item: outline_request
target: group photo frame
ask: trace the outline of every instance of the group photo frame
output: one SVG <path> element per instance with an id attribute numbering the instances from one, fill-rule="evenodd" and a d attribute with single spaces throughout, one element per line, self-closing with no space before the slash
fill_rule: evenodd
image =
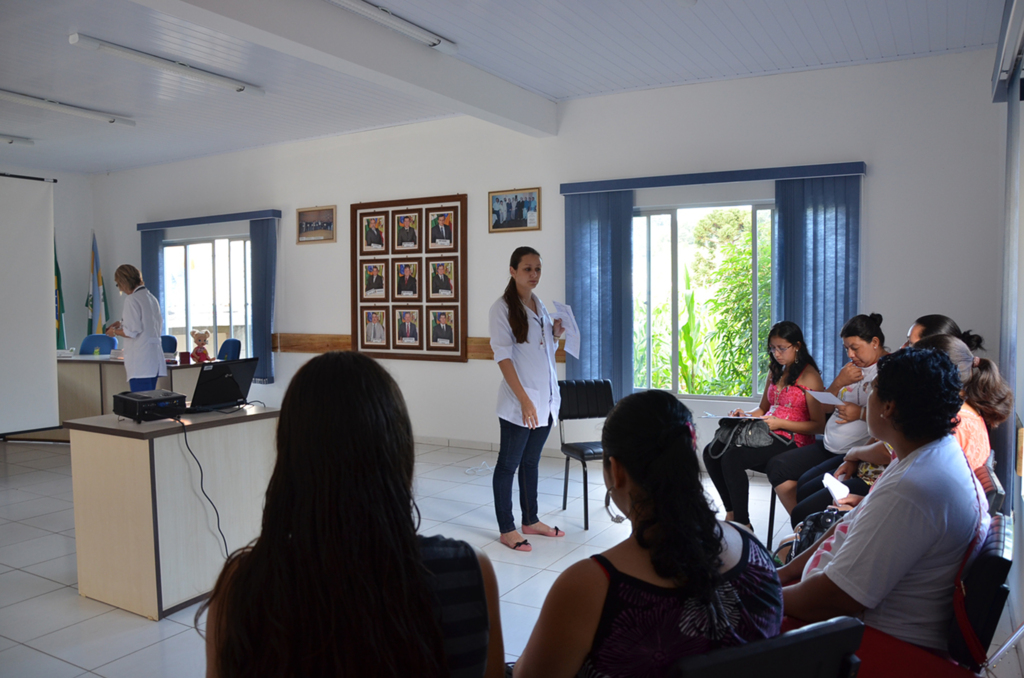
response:
<path id="1" fill-rule="evenodd" d="M 488 228 L 491 233 L 502 232 L 539 231 L 541 227 L 540 213 L 541 207 L 541 188 L 530 188 L 488 192 Z"/>
<path id="2" fill-rule="evenodd" d="M 297 244 L 308 244 L 336 242 L 336 205 L 319 207 L 303 208 L 296 210 L 297 220 Z"/>
<path id="3" fill-rule="evenodd" d="M 468 361 L 467 272 L 467 196 L 462 194 L 350 204 L 350 225 L 352 349 L 379 359 L 388 359 L 463 362 Z"/>

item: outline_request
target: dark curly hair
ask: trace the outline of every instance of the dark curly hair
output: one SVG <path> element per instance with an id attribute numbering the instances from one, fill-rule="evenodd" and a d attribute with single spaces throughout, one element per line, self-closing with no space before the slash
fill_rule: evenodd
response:
<path id="1" fill-rule="evenodd" d="M 635 524 L 636 538 L 641 547 L 649 550 L 652 564 L 658 575 L 674 581 L 689 594 L 701 600 L 708 600 L 720 579 L 722 532 L 701 483 L 691 412 L 676 397 L 664 391 L 651 390 L 624 397 L 606 418 L 602 435 L 605 466 L 611 458 L 617 459 L 640 489 L 631 499 L 640 519 Z"/>
<path id="2" fill-rule="evenodd" d="M 963 403 L 960 393 L 961 383 L 958 369 L 944 352 L 934 349 L 921 349 L 911 347 L 883 357 L 878 362 L 878 369 L 874 391 L 882 402 L 894 402 L 895 410 L 892 416 L 893 423 L 908 440 L 923 443 L 940 438 L 950 433 L 959 423 L 958 413 Z"/>
<path id="3" fill-rule="evenodd" d="M 795 362 L 784 368 L 776 359 L 774 354 L 768 349 L 769 361 L 769 376 L 772 384 L 778 384 L 781 378 L 785 376 L 787 385 L 793 385 L 808 365 L 820 371 L 815 361 L 808 350 L 801 328 L 795 323 L 790 321 L 782 321 L 772 326 L 766 341 L 766 351 L 770 346 L 771 339 L 777 337 L 784 340 L 797 347 L 797 356 Z"/>

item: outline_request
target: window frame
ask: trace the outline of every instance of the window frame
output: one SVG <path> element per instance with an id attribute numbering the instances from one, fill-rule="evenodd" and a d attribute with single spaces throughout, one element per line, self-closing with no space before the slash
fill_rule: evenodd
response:
<path id="1" fill-rule="evenodd" d="M 651 218 L 655 216 L 670 216 L 671 279 L 671 299 L 672 327 L 671 348 L 672 380 L 671 393 L 680 399 L 725 402 L 759 402 L 761 395 L 759 388 L 758 358 L 760 345 L 758 336 L 759 288 L 758 269 L 759 258 L 757 213 L 769 209 L 769 224 L 773 240 L 776 226 L 776 200 L 761 200 L 719 201 L 697 204 L 636 207 L 633 211 L 633 219 L 645 217 L 646 279 L 646 386 L 640 387 L 633 385 L 633 393 L 652 389 L 652 310 L 651 287 L 652 277 L 651 254 Z M 751 388 L 752 396 L 681 393 L 679 381 L 679 288 L 678 211 L 685 209 L 721 209 L 750 206 L 752 247 L 751 265 L 752 269 Z"/>

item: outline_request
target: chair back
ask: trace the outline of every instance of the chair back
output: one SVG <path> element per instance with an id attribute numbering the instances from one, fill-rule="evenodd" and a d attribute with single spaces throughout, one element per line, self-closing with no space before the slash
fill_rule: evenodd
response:
<path id="1" fill-rule="evenodd" d="M 217 356 L 218 360 L 238 360 L 240 356 L 241 344 L 239 339 L 229 338 L 224 341 L 221 345 Z"/>
<path id="2" fill-rule="evenodd" d="M 722 676 L 756 676 L 760 678 L 849 678 L 856 675 L 859 668 L 859 660 L 855 655 L 860 645 L 864 629 L 862 622 L 850 617 L 838 617 L 831 620 L 808 625 L 772 638 L 684 658 L 677 663 L 670 675 L 676 678 L 718 678 Z"/>
<path id="3" fill-rule="evenodd" d="M 988 502 L 990 515 L 998 514 L 1001 509 L 1005 499 L 1005 492 L 995 472 L 993 455 L 990 455 L 985 465 L 977 468 L 974 472 L 985 493 Z"/>
<path id="4" fill-rule="evenodd" d="M 113 349 L 117 348 L 117 339 L 103 334 L 91 334 L 84 338 L 79 350 L 79 355 L 92 355 L 98 346 L 100 355 L 109 355 Z"/>
<path id="5" fill-rule="evenodd" d="M 162 335 L 161 337 L 162 353 L 175 353 L 177 350 L 177 338 L 171 335 Z"/>
<path id="6" fill-rule="evenodd" d="M 965 602 L 968 618 L 982 646 L 987 650 L 990 646 L 1010 590 L 1005 583 L 1012 564 L 1013 544 L 1013 517 L 997 514 L 992 516 L 987 537 L 980 551 L 962 578 L 965 592 Z M 980 665 L 973 659 L 954 615 L 950 628 L 947 649 L 954 660 L 975 672 L 980 672 Z"/>
<path id="7" fill-rule="evenodd" d="M 610 380 L 563 380 L 558 382 L 561 398 L 561 404 L 559 414 L 559 420 L 568 420 L 598 418 L 605 418 L 615 404 Z"/>

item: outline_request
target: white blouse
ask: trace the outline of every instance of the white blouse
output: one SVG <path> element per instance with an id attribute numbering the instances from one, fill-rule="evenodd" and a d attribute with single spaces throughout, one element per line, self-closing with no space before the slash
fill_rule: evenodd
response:
<path id="1" fill-rule="evenodd" d="M 524 304 L 529 326 L 527 342 L 517 344 L 508 319 L 508 307 L 503 297 L 499 298 L 489 310 L 490 342 L 496 363 L 510 358 L 522 385 L 537 411 L 537 421 L 543 427 L 551 416 L 553 423 L 557 423 L 560 405 L 560 395 L 555 364 L 556 341 L 554 337 L 552 320 L 540 299 L 534 293 L 533 298 L 539 313 L 535 313 Z M 522 409 L 518 399 L 504 378 L 498 388 L 497 417 L 523 427 Z"/>
<path id="2" fill-rule="evenodd" d="M 163 321 L 159 304 L 153 295 L 141 285 L 125 298 L 121 330 L 127 335 L 123 337 L 125 366 L 128 379 L 142 379 L 163 376 L 167 374 L 166 364 L 162 349 L 161 336 Z"/>

